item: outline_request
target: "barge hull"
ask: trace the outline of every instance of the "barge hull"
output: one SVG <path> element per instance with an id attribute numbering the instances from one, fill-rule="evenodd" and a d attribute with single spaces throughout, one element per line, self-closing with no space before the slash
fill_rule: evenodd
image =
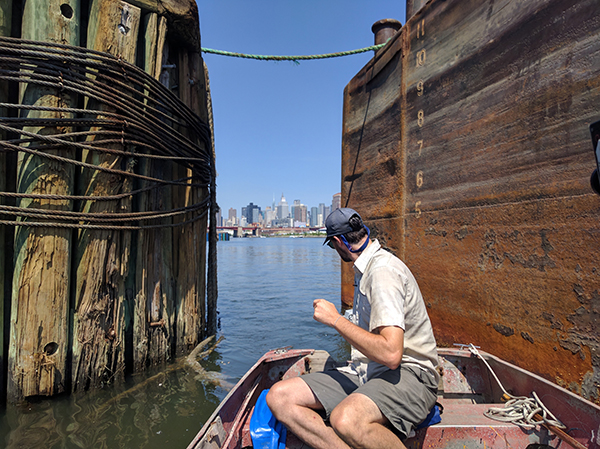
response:
<path id="1" fill-rule="evenodd" d="M 588 124 L 600 119 L 600 4 L 592 0 L 534 0 L 523 3 L 515 0 L 431 0 L 413 15 L 396 35 L 349 83 L 345 91 L 342 155 L 342 205 L 357 209 L 380 241 L 405 261 L 419 281 L 440 346 L 471 342 L 483 346 L 508 361 L 536 373 L 598 403 L 600 375 L 598 316 L 600 308 L 600 273 L 596 250 L 600 245 L 600 198 L 592 193 L 589 182 L 594 163 Z M 352 302 L 352 272 L 347 266 L 343 270 L 342 296 L 346 305 Z"/>

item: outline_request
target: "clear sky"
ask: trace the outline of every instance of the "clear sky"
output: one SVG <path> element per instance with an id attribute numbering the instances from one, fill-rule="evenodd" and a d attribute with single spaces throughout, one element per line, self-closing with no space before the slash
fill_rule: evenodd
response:
<path id="1" fill-rule="evenodd" d="M 262 209 L 279 202 L 282 192 L 290 204 L 297 198 L 310 208 L 320 203 L 331 204 L 332 195 L 341 191 L 341 148 L 343 91 L 345 86 L 372 57 L 373 52 L 325 60 L 293 62 L 256 61 L 209 54 L 203 55 L 209 71 L 214 113 L 217 176 L 217 200 L 226 218 L 231 206 L 239 211 L 251 201 Z M 380 19 L 393 18 L 405 23 L 405 0 L 198 0 L 202 47 L 243 53 L 273 55 L 300 55 L 330 53 L 373 46 L 372 24 Z"/>

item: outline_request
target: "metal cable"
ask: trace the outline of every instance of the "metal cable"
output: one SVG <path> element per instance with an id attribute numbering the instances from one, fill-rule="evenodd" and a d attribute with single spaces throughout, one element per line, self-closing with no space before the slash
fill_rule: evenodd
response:
<path id="1" fill-rule="evenodd" d="M 47 222 L 29 222 L 0 220 L 0 225 L 14 226 L 35 227 L 61 228 L 76 229 L 105 230 L 122 230 L 133 231 L 149 229 L 172 228 L 183 226 L 190 224 L 206 216 L 208 212 L 208 207 L 200 214 L 188 220 L 178 223 L 174 223 L 154 225 L 127 226 L 123 225 L 114 226 L 106 225 L 74 224 L 69 223 Z"/>
<path id="2" fill-rule="evenodd" d="M 105 222 L 109 221 L 120 222 L 139 220 L 153 220 L 185 214 L 207 206 L 209 200 L 205 199 L 199 203 L 161 213 L 151 211 L 143 212 L 119 213 L 101 213 L 101 214 L 77 212 L 65 211 L 53 209 L 45 209 L 23 208 L 12 206 L 6 206 L 0 205 L 0 211 L 4 211 L 5 215 L 11 215 L 23 217 L 32 217 L 42 219 L 53 219 L 72 220 L 96 222 Z"/>
<path id="3" fill-rule="evenodd" d="M 23 193 L 5 192 L 0 192 L 0 197 L 17 198 L 27 198 L 41 200 L 58 200 L 62 201 L 67 200 L 81 200 L 94 202 L 111 201 L 128 198 L 166 186 L 162 181 L 159 183 L 155 183 L 149 186 L 143 188 L 120 194 L 99 196 L 89 195 L 66 195 L 44 194 Z M 186 187 L 202 187 L 198 184 L 189 184 L 185 181 L 191 180 L 195 177 L 191 177 L 176 179 L 172 185 L 178 185 Z"/>
<path id="4" fill-rule="evenodd" d="M 167 88 L 140 68 L 110 54 L 68 45 L 0 37 L 0 81 L 39 86 L 56 92 L 57 106 L 42 106 L 27 104 L 0 103 L 0 109 L 18 109 L 19 117 L 0 117 L 0 129 L 8 138 L 0 142 L 0 151 L 21 153 L 74 166 L 83 171 L 101 172 L 151 184 L 144 187 L 112 195 L 59 195 L 24 192 L 0 192 L 0 197 L 18 199 L 98 202 L 129 199 L 158 188 L 177 186 L 214 189 L 211 128 Z M 82 223 L 37 222 L 25 220 L 1 221 L 3 225 L 36 227 L 41 226 L 91 229 L 128 230 L 181 226 L 205 216 L 211 203 L 210 196 L 199 203 L 186 207 L 168 210 L 114 213 L 67 211 L 1 206 L 0 212 L 5 215 L 46 220 L 124 223 L 139 220 L 148 221 L 188 214 L 204 209 L 202 213 L 189 220 L 178 223 L 151 226 L 97 225 Z M 177 180 L 162 179 L 135 171 L 135 161 L 144 159 L 157 162 L 170 161 L 192 170 L 193 175 Z M 115 155 L 109 167 L 80 158 L 86 154 Z M 65 97 L 85 99 L 85 109 L 57 105 Z M 59 152 L 66 149 L 75 150 L 72 155 Z M 122 169 L 114 168 L 114 164 L 121 164 Z M 109 165 L 104 155 L 104 164 Z"/>

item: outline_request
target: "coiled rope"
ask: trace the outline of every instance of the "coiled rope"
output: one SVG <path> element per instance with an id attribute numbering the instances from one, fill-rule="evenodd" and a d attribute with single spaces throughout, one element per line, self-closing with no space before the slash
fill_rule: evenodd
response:
<path id="1" fill-rule="evenodd" d="M 355 50 L 332 53 L 309 55 L 282 56 L 272 55 L 260 55 L 240 53 L 218 50 L 201 47 L 202 52 L 225 56 L 249 59 L 272 61 L 291 61 L 298 65 L 300 60 L 312 60 L 333 58 L 357 54 L 380 49 L 387 44 L 380 44 Z"/>
<path id="2" fill-rule="evenodd" d="M 512 423 L 526 429 L 532 429 L 539 425 L 548 425 L 563 429 L 567 427 L 557 419 L 547 408 L 539 398 L 535 392 L 532 392 L 532 397 L 518 396 L 514 396 L 507 392 L 493 370 L 474 345 L 470 344 L 468 348 L 471 353 L 482 360 L 506 396 L 510 398 L 502 407 L 491 407 L 484 415 L 497 421 Z M 542 419 L 536 419 L 535 415 L 539 415 Z"/>

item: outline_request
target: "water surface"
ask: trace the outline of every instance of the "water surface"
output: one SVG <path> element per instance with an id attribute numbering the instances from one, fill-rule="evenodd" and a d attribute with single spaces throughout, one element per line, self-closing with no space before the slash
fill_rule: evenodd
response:
<path id="1" fill-rule="evenodd" d="M 340 337 L 328 327 L 312 320 L 312 301 L 316 298 L 324 298 L 340 305 L 340 262 L 336 252 L 322 245 L 322 238 L 243 238 L 218 243 L 219 335 L 225 338 L 202 364 L 209 376 L 199 374 L 180 362 L 128 379 L 125 385 L 111 386 L 80 396 L 70 396 L 10 407 L 0 413 L 0 447 L 15 448 L 143 448 L 186 447 L 233 384 L 269 349 L 284 347 L 325 349 L 340 361 L 348 357 L 348 347 Z"/>

